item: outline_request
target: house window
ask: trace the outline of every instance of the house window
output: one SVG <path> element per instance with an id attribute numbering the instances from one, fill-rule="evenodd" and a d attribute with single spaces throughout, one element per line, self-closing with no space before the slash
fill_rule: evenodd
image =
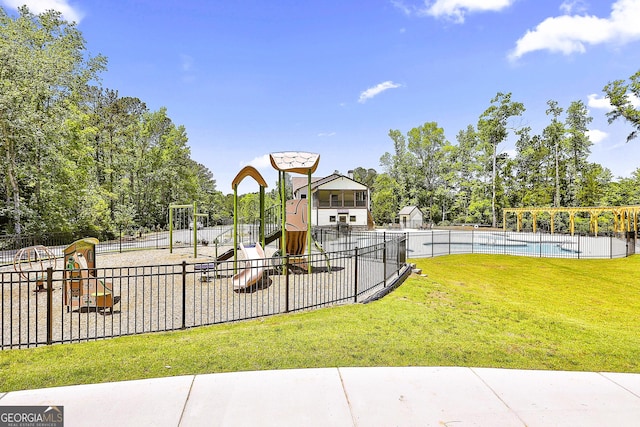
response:
<path id="1" fill-rule="evenodd" d="M 348 207 L 355 207 L 355 192 L 346 191 L 344 192 L 343 193 L 343 206 Z"/>
<path id="2" fill-rule="evenodd" d="M 360 191 L 355 193 L 355 199 L 357 208 L 358 207 L 366 207 L 367 205 L 367 192 L 365 191 Z"/>
<path id="3" fill-rule="evenodd" d="M 328 191 L 322 190 L 317 193 L 318 203 L 319 207 L 324 208 L 329 207 L 331 206 L 330 197 L 330 192 Z"/>
<path id="4" fill-rule="evenodd" d="M 356 217 L 355 215 L 351 215 L 350 218 L 350 222 L 356 222 Z"/>
<path id="5" fill-rule="evenodd" d="M 331 194 L 330 199 L 331 197 L 331 205 L 332 207 L 336 207 L 341 206 L 338 194 Z"/>
<path id="6" fill-rule="evenodd" d="M 348 222 L 346 220 L 346 215 L 340 215 L 339 219 L 340 223 L 344 223 Z"/>
<path id="7" fill-rule="evenodd" d="M 329 222 L 336 222 L 336 216 L 334 215 L 330 216 L 329 217 Z"/>

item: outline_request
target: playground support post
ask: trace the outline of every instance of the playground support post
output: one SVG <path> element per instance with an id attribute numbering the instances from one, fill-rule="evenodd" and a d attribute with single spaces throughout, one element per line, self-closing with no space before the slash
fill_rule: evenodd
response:
<path id="1" fill-rule="evenodd" d="M 198 242 L 197 237 L 198 221 L 198 217 L 208 217 L 208 214 L 198 213 L 197 208 L 197 202 L 193 201 L 193 228 L 194 236 L 193 234 L 194 250 L 194 258 L 197 258 L 197 246 Z"/>
<path id="2" fill-rule="evenodd" d="M 260 243 L 263 248 L 266 246 L 265 243 L 265 188 L 262 186 L 260 186 L 259 200 L 260 206 L 260 214 L 259 233 L 259 237 Z"/>
<path id="3" fill-rule="evenodd" d="M 173 253 L 173 209 L 184 208 L 189 209 L 193 209 L 192 219 L 193 229 L 193 238 L 194 254 L 194 258 L 197 258 L 197 218 L 201 216 L 208 216 L 205 214 L 197 214 L 197 202 L 195 201 L 191 204 L 184 204 L 180 205 L 176 204 L 169 204 L 169 249 L 170 253 Z"/>
<path id="4" fill-rule="evenodd" d="M 193 218 L 192 222 L 193 226 L 193 235 L 194 255 L 194 259 L 197 258 L 197 228 L 198 230 L 197 221 L 197 204 L 195 200 L 193 203 Z"/>
<path id="5" fill-rule="evenodd" d="M 171 205 L 169 207 L 169 252 L 172 253 L 173 245 L 173 209 Z"/>
<path id="6" fill-rule="evenodd" d="M 173 209 L 184 208 L 194 208 L 194 214 L 196 205 L 194 201 L 193 205 L 181 204 L 183 205 L 173 204 L 169 204 L 169 245 L 170 253 L 172 253 L 173 245 Z M 194 224 L 194 230 L 196 227 L 194 222 Z M 195 215 L 194 218 L 195 220 Z"/>
<path id="7" fill-rule="evenodd" d="M 237 273 L 238 244 L 238 187 L 237 183 L 234 187 L 234 207 L 233 205 L 234 213 L 234 226 L 233 239 L 234 261 L 234 274 Z"/>
<path id="8" fill-rule="evenodd" d="M 286 228 L 286 196 L 285 175 L 285 171 L 279 171 L 280 178 L 280 182 L 281 212 L 282 229 L 281 238 L 281 253 L 283 256 L 287 254 L 286 249 L 286 241 L 287 237 Z M 285 274 L 287 274 L 287 268 L 285 268 Z"/>
<path id="9" fill-rule="evenodd" d="M 308 170 L 307 175 L 308 175 L 307 192 L 307 237 L 308 259 L 308 274 L 311 274 L 312 270 L 311 263 L 311 254 L 312 250 L 311 247 L 312 237 L 311 233 L 312 227 L 312 198 L 311 186 L 312 182 L 311 170 Z"/>

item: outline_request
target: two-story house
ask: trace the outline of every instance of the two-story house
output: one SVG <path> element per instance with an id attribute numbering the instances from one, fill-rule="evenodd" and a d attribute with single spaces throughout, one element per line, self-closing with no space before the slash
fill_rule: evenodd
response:
<path id="1" fill-rule="evenodd" d="M 353 229 L 370 229 L 374 226 L 370 208 L 370 191 L 367 186 L 356 181 L 349 177 L 338 174 L 333 174 L 323 178 L 312 178 L 311 188 L 312 198 L 312 225 L 322 227 L 329 227 L 348 226 Z M 307 198 L 308 181 L 307 177 L 293 177 L 292 182 L 294 199 L 303 199 Z"/>

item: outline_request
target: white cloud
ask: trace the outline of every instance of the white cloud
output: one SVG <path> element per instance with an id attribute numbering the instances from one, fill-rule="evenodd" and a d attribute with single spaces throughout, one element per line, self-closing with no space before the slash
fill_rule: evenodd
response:
<path id="1" fill-rule="evenodd" d="M 404 4 L 402 1 L 398 0 L 391 0 L 391 4 L 395 7 L 401 11 L 406 15 L 410 15 L 412 14 L 414 10 L 410 7 Z"/>
<path id="2" fill-rule="evenodd" d="M 322 132 L 317 135 L 319 137 L 331 137 L 336 135 L 336 132 Z"/>
<path id="3" fill-rule="evenodd" d="M 597 144 L 605 139 L 609 136 L 606 132 L 596 129 L 591 129 L 586 132 L 588 138 L 592 143 Z"/>
<path id="4" fill-rule="evenodd" d="M 617 43 L 622 44 L 640 39 L 640 0 L 618 0 L 613 3 L 611 15 L 607 18 L 583 15 L 565 15 L 547 18 L 537 26 L 534 30 L 530 30 L 516 42 L 516 48 L 508 55 L 511 60 L 518 59 L 527 53 L 542 50 L 561 53 L 567 55 L 575 52 L 582 53 L 586 51 L 586 45 L 594 45 L 604 43 Z M 570 6 L 566 1 L 564 10 L 572 10 L 574 6 Z"/>
<path id="5" fill-rule="evenodd" d="M 587 105 L 592 108 L 601 109 L 611 110 L 613 109 L 607 97 L 601 96 L 594 94 L 588 95 L 588 100 Z M 640 107 L 640 98 L 639 98 L 633 94 L 628 94 L 627 97 L 631 105 L 635 108 Z"/>
<path id="6" fill-rule="evenodd" d="M 465 18 L 466 13 L 495 11 L 499 11 L 508 7 L 513 4 L 516 0 L 437 0 L 434 2 L 425 1 L 426 8 L 422 11 L 424 14 L 436 17 L 447 17 L 458 23 L 463 23 Z"/>
<path id="7" fill-rule="evenodd" d="M 49 10 L 55 10 L 61 13 L 64 19 L 71 22 L 79 23 L 83 17 L 84 14 L 76 7 L 70 5 L 68 0 L 0 0 L 0 2 L 9 7 L 16 9 L 21 6 L 26 5 L 33 14 L 40 14 Z"/>
<path id="8" fill-rule="evenodd" d="M 587 105 L 592 108 L 600 109 L 604 109 L 611 110 L 612 106 L 607 98 L 603 96 L 601 97 L 597 94 L 589 94 L 588 97 Z"/>
<path id="9" fill-rule="evenodd" d="M 250 165 L 254 167 L 259 170 L 271 167 L 270 159 L 269 154 L 265 154 L 265 155 L 260 156 L 253 159 L 247 163 L 245 164 L 241 163 L 240 166 L 243 167 L 246 165 Z"/>
<path id="10" fill-rule="evenodd" d="M 361 103 L 365 103 L 367 100 L 372 98 L 387 90 L 395 88 L 401 87 L 401 85 L 390 81 L 385 81 L 373 87 L 369 88 L 361 93 L 358 102 Z"/>
<path id="11" fill-rule="evenodd" d="M 565 14 L 571 14 L 575 12 L 577 13 L 581 13 L 585 12 L 587 8 L 585 4 L 582 0 L 565 0 L 560 6 L 560 10 Z"/>

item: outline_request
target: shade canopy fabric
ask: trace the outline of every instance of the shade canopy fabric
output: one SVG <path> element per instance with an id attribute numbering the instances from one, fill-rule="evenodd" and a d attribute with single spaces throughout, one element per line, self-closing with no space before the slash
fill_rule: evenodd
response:
<path id="1" fill-rule="evenodd" d="M 304 174 L 313 173 L 317 168 L 319 161 L 320 155 L 315 153 L 301 152 L 279 152 L 270 154 L 270 160 L 272 165 L 275 169 L 280 171 Z"/>

